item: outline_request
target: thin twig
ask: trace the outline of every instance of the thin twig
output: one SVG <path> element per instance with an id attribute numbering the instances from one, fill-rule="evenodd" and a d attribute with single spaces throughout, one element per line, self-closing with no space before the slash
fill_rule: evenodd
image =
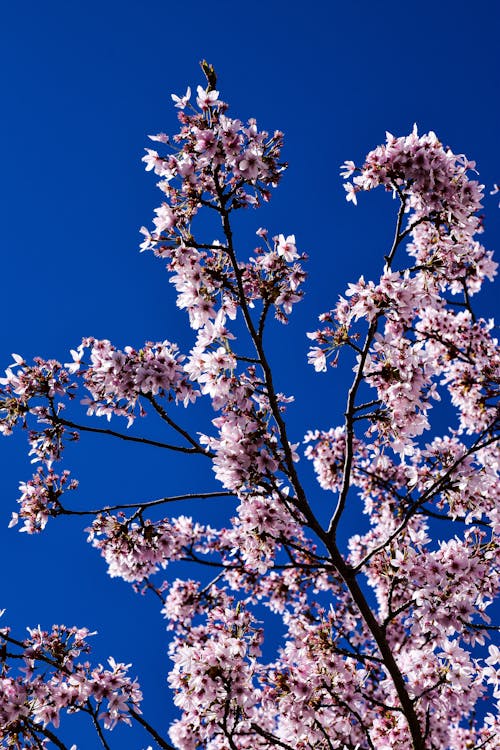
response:
<path id="1" fill-rule="evenodd" d="M 68 750 L 67 746 L 46 726 L 41 726 L 43 725 L 33 723 L 26 718 L 25 721 L 26 725 L 30 730 L 37 741 L 39 741 L 36 735 L 38 732 L 44 736 L 48 739 L 57 747 L 61 750 Z"/>
<path id="2" fill-rule="evenodd" d="M 78 515 L 80 516 L 93 515 L 119 510 L 134 509 L 145 510 L 152 507 L 164 504 L 188 500 L 201 499 L 207 499 L 225 497 L 234 497 L 234 493 L 226 491 L 219 492 L 199 493 L 190 493 L 174 496 L 166 497 L 151 501 L 146 501 L 124 504 L 109 505 L 99 509 L 87 510 L 71 510 L 62 507 L 58 514 L 67 515 Z"/>
<path id="3" fill-rule="evenodd" d="M 57 424 L 61 425 L 83 432 L 87 432 L 112 436 L 123 440 L 161 448 L 174 451 L 192 454 L 195 453 L 204 453 L 201 448 L 191 448 L 173 445 L 151 439 L 124 434 L 110 429 L 92 427 L 78 424 L 56 415 L 50 420 Z"/>
<path id="4" fill-rule="evenodd" d="M 92 705 L 89 698 L 87 702 L 88 712 L 92 719 L 93 723 L 102 745 L 106 750 L 110 750 L 110 747 L 107 742 L 105 738 L 101 727 L 98 720 L 97 712 Z"/>
<path id="5" fill-rule="evenodd" d="M 146 394 L 145 397 L 152 405 L 155 410 L 164 421 L 171 427 L 180 434 L 192 445 L 196 452 L 199 452 L 213 459 L 214 454 L 209 451 L 202 448 L 196 439 L 191 436 L 187 431 L 182 428 L 173 420 L 169 416 L 166 411 L 156 400 L 152 394 Z"/>
<path id="6" fill-rule="evenodd" d="M 163 750 L 176 750 L 173 746 L 164 740 L 154 728 L 138 713 L 133 709 L 129 707 L 129 712 L 132 717 L 152 736 L 159 747 L 163 748 Z"/>
<path id="7" fill-rule="evenodd" d="M 406 513 L 400 525 L 385 540 L 370 551 L 352 570 L 357 574 L 368 563 L 371 558 L 383 550 L 394 541 L 405 528 L 412 517 L 416 515 L 425 502 L 429 500 L 441 490 L 443 484 L 461 463 L 467 457 L 487 446 L 500 440 L 500 436 L 494 436 L 483 442 L 479 442 L 489 430 L 490 427 L 483 431 L 474 445 L 472 446 L 449 467 L 446 472 L 437 479 L 422 495 L 418 500 L 414 501 Z M 409 501 L 409 493 L 405 499 Z"/>

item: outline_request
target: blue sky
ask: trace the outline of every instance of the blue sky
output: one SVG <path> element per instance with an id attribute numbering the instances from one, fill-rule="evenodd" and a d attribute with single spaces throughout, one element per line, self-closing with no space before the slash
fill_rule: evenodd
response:
<path id="1" fill-rule="evenodd" d="M 191 0 L 187 9 L 166 0 L 85 2 L 29 1 L 3 4 L 0 22 L 0 60 L 3 112 L 0 122 L 2 175 L 2 322 L 0 337 L 0 371 L 10 363 L 10 352 L 68 359 L 68 351 L 87 335 L 110 339 L 120 346 L 167 338 L 188 345 L 191 340 L 161 262 L 138 251 L 140 225 L 149 224 L 160 195 L 140 162 L 149 132 L 175 132 L 176 122 L 169 95 L 201 82 L 198 60 L 206 57 L 218 70 L 220 94 L 237 117 L 255 116 L 263 128 L 284 130 L 289 170 L 269 207 L 241 220 L 241 244 L 252 248 L 254 229 L 264 224 L 273 233 L 296 234 L 299 248 L 310 254 L 307 295 L 288 327 L 273 337 L 273 355 L 282 389 L 302 397 L 289 415 L 295 439 L 308 428 L 333 426 L 342 410 L 342 375 L 317 376 L 305 365 L 306 331 L 314 328 L 317 314 L 331 306 L 350 280 L 375 276 L 393 231 L 394 205 L 384 194 L 364 195 L 357 209 L 346 203 L 337 167 L 346 159 L 358 161 L 390 131 L 403 136 L 417 123 L 421 132 L 432 129 L 455 151 L 473 158 L 488 189 L 499 180 L 498 135 L 500 128 L 498 44 L 500 5 L 494 0 L 407 3 L 370 0 L 293 3 L 280 0 L 247 4 Z M 52 523 L 40 537 L 26 537 L 6 528 L 17 497 L 17 484 L 32 473 L 21 436 L 0 442 L 2 515 L 0 519 L 1 608 L 7 607 L 6 619 L 17 626 L 63 622 L 97 629 L 96 655 L 102 661 L 110 654 L 135 666 L 145 690 L 148 714 L 163 729 L 171 716 L 166 683 L 165 629 L 155 602 L 136 597 L 126 584 L 106 578 L 103 563 L 85 542 L 81 523 Z M 67 458 L 82 484 L 81 505 L 158 496 L 187 487 L 184 480 L 206 482 L 208 478 L 156 454 L 84 440 Z M 485 244 L 494 249 L 500 235 L 500 216 L 495 198 L 485 200 L 486 225 Z M 498 297 L 489 289 L 480 297 L 479 310 L 492 315 Z M 126 750 L 144 746 L 124 735 L 115 745 Z M 197 505 L 193 513 L 213 513 Z"/>

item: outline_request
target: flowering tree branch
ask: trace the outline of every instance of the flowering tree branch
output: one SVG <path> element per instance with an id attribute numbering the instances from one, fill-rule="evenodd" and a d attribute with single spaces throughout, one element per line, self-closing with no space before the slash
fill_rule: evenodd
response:
<path id="1" fill-rule="evenodd" d="M 355 205 L 361 194 L 381 186 L 400 200 L 394 236 L 378 280 L 358 279 L 320 318 L 320 327 L 312 333 L 309 360 L 319 374 L 350 357 L 356 359 L 342 424 L 311 432 L 293 442 L 286 411 L 293 398 L 278 391 L 280 376 L 270 364 L 271 316 L 286 324 L 303 293 L 305 255 L 299 253 L 295 237 L 258 228 L 259 246 L 246 258 L 235 238 L 233 214 L 269 201 L 287 165 L 281 160 L 282 137 L 231 117 L 216 87 L 215 70 L 203 61 L 207 87 L 172 96 L 181 127 L 172 140 L 163 132 L 149 137 L 168 149 L 168 155 L 146 148 L 145 167 L 157 175 L 163 199 L 141 246 L 167 262 L 179 308 L 187 311 L 194 341 L 186 355 L 170 340 L 119 349 L 108 340 L 84 339 L 66 364 L 37 358 L 30 365 L 18 354 L 0 382 L 0 430 L 5 434 L 27 427 L 31 457 L 40 465 L 31 479 L 20 484 L 21 496 L 10 525 L 38 534 L 56 516 L 89 516 L 88 540 L 103 556 L 110 573 L 157 597 L 170 634 L 170 682 L 178 715 L 165 739 L 141 714 L 139 684 L 128 676 L 129 666 L 109 660 L 110 670 L 81 661 L 89 631 L 55 626 L 52 631 L 31 630 L 25 643 L 1 630 L 0 739 L 11 744 L 21 736 L 27 748 L 65 747 L 54 733 L 64 712 L 88 713 L 103 747 L 108 748 L 106 733 L 119 722 L 137 723 L 158 746 L 167 750 L 272 750 L 339 750 L 460 750 L 465 747 L 493 750 L 500 728 L 500 648 L 486 641 L 498 631 L 486 612 L 499 593 L 498 412 L 500 357 L 492 323 L 473 312 L 473 297 L 497 270 L 491 254 L 479 243 L 482 186 L 470 177 L 475 164 L 443 147 L 434 133 L 388 138 L 358 166 L 349 160 L 342 167 L 347 199 Z M 208 458 L 214 471 L 214 489 L 165 495 L 149 501 L 103 503 L 102 508 L 74 509 L 64 496 L 79 487 L 67 470 L 59 470 L 66 446 L 83 431 Z M 79 393 L 88 416 L 132 424 L 152 410 L 163 429 L 175 431 L 183 446 L 66 419 L 63 412 Z M 223 520 L 217 529 L 185 515 L 161 517 L 160 508 L 199 499 L 217 500 Z M 267 629 L 257 614 L 262 605 L 281 620 L 280 646 L 270 661 L 261 655 Z M 215 417 L 193 428 L 176 414 L 201 398 L 210 401 Z M 212 579 L 170 578 L 165 571 L 176 560 Z M 214 238 L 206 236 L 198 217 L 209 208 L 221 221 Z M 444 432 L 430 410 L 443 397 L 449 428 Z M 302 456 L 311 461 L 320 491 L 298 461 Z M 485 716 L 475 713 L 478 702 L 487 697 L 494 708 Z M 351 517 L 364 509 L 364 522 L 353 528 Z M 20 680 L 17 664 L 26 664 L 27 680 Z"/>

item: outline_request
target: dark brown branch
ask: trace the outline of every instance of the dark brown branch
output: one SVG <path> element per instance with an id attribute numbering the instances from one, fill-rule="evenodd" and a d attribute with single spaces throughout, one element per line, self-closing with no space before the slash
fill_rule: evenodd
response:
<path id="1" fill-rule="evenodd" d="M 384 629 L 378 622 L 356 578 L 356 573 L 345 562 L 333 543 L 331 543 L 332 559 L 343 578 L 357 607 L 376 642 L 385 665 L 391 677 L 395 688 L 412 737 L 413 750 L 426 750 L 419 721 L 412 701 L 407 690 L 405 680 L 396 662 L 391 648 L 386 638 Z"/>
<path id="2" fill-rule="evenodd" d="M 369 730 L 364 723 L 360 714 L 354 708 L 344 701 L 337 695 L 334 696 L 336 702 L 354 716 L 363 730 L 367 740 L 370 750 L 376 750 L 372 742 L 371 738 L 369 734 Z"/>
<path id="3" fill-rule="evenodd" d="M 446 514 L 440 514 L 422 506 L 416 513 L 419 515 L 423 515 L 429 517 L 439 520 L 444 520 L 451 523 L 456 522 L 465 523 L 469 525 L 480 526 L 486 528 L 490 528 L 490 524 L 475 518 L 472 522 L 468 522 L 466 518 L 461 516 L 452 517 Z"/>
<path id="4" fill-rule="evenodd" d="M 375 399 L 370 401 L 359 405 L 355 405 L 353 408 L 353 411 L 357 412 L 371 407 L 380 405 L 381 403 L 380 399 Z M 360 353 L 362 353 L 362 350 L 360 350 Z"/>
<path id="5" fill-rule="evenodd" d="M 262 341 L 263 337 L 264 329 L 266 320 L 271 304 L 269 300 L 266 300 L 263 307 L 260 317 L 257 334 L 259 340 Z"/>
<path id="6" fill-rule="evenodd" d="M 254 722 L 252 722 L 251 727 L 255 732 L 266 739 L 273 744 L 274 744 L 287 750 L 295 750 L 292 746 L 276 737 L 271 733 L 263 729 L 258 725 Z"/>
<path id="7" fill-rule="evenodd" d="M 291 448 L 287 433 L 286 426 L 281 413 L 273 381 L 272 371 L 266 356 L 262 341 L 254 325 L 245 296 L 242 274 L 238 264 L 234 247 L 232 230 L 229 218 L 229 211 L 226 206 L 226 198 L 215 174 L 214 179 L 219 201 L 219 211 L 227 244 L 227 252 L 231 262 L 237 285 L 239 301 L 247 329 L 254 345 L 263 372 L 272 414 L 278 429 L 281 445 L 285 455 L 285 463 L 288 476 L 294 490 L 300 509 L 306 518 L 308 525 L 321 537 L 325 534 L 310 507 L 296 471 Z"/>
<path id="8" fill-rule="evenodd" d="M 479 435 L 477 440 L 463 455 L 456 459 L 446 472 L 439 477 L 422 495 L 419 499 L 413 502 L 406 513 L 401 523 L 389 537 L 383 542 L 378 545 L 372 550 L 355 566 L 354 571 L 359 572 L 373 556 L 383 550 L 394 541 L 405 528 L 412 517 L 417 514 L 423 504 L 440 492 L 452 472 L 456 470 L 463 460 L 474 453 L 487 446 L 500 440 L 500 436 L 493 436 L 481 443 L 483 436 L 488 433 L 490 428 L 489 427 Z M 405 499 L 409 500 L 409 494 Z"/>
<path id="9" fill-rule="evenodd" d="M 334 750 L 331 740 L 327 732 L 320 721 L 316 718 L 314 721 L 314 725 L 317 727 L 324 738 L 326 742 L 329 749 L 330 750 Z"/>
<path id="10" fill-rule="evenodd" d="M 175 421 L 170 418 L 165 410 L 156 400 L 152 394 L 147 394 L 145 397 L 152 405 L 155 410 L 164 421 L 171 427 L 180 434 L 192 445 L 196 452 L 199 452 L 213 459 L 214 454 L 209 451 L 202 448 L 196 439 L 192 437 L 189 433 L 178 425 Z"/>
<path id="11" fill-rule="evenodd" d="M 406 207 L 406 198 L 400 189 L 396 184 L 395 187 L 400 199 L 400 205 L 398 213 L 393 243 L 389 254 L 384 257 L 388 268 L 390 268 L 396 251 L 403 238 L 409 233 L 410 229 L 407 229 L 405 232 L 401 233 L 401 229 Z"/>
<path id="12" fill-rule="evenodd" d="M 476 322 L 476 317 L 473 309 L 471 304 L 469 292 L 467 286 L 466 279 L 462 279 L 462 283 L 464 295 L 464 304 L 466 308 L 469 312 L 474 323 Z"/>
<path id="13" fill-rule="evenodd" d="M 125 441 L 133 442 L 174 451 L 191 454 L 196 453 L 206 453 L 200 447 L 194 448 L 173 445 L 151 439 L 124 434 L 110 429 L 100 428 L 80 425 L 56 415 L 51 418 L 52 423 L 65 426 L 79 431 L 107 435 L 118 438 Z"/>
<path id="14" fill-rule="evenodd" d="M 42 725 L 34 723 L 25 718 L 26 726 L 28 727 L 35 738 L 38 741 L 37 733 L 41 734 L 48 739 L 57 747 L 61 750 L 68 750 L 67 746 L 46 726 L 43 727 Z M 41 743 L 39 747 L 42 747 Z"/>
<path id="15" fill-rule="evenodd" d="M 61 507 L 57 514 L 68 515 L 76 515 L 80 516 L 93 515 L 119 510 L 134 509 L 141 511 L 145 510 L 149 508 L 165 504 L 187 500 L 200 499 L 207 499 L 223 497 L 235 497 L 234 493 L 226 491 L 219 492 L 197 493 L 188 493 L 175 496 L 167 497 L 151 501 L 145 501 L 133 503 L 110 505 L 99 509 L 89 510 L 72 510 Z"/>
<path id="16" fill-rule="evenodd" d="M 129 708 L 129 712 L 132 717 L 152 736 L 159 747 L 163 748 L 163 750 L 176 750 L 173 746 L 164 740 L 154 728 L 143 718 L 141 714 L 137 713 L 133 708 Z"/>
<path id="17" fill-rule="evenodd" d="M 345 452 L 343 472 L 343 479 L 339 499 L 328 529 L 328 535 L 335 544 L 337 528 L 344 510 L 351 483 L 351 474 L 354 452 L 353 448 L 354 436 L 354 413 L 356 396 L 360 385 L 364 377 L 364 365 L 377 328 L 378 316 L 376 316 L 369 328 L 354 380 L 348 394 L 347 405 L 345 415 Z"/>
<path id="18" fill-rule="evenodd" d="M 92 719 L 93 723 L 102 745 L 106 750 L 110 750 L 110 747 L 107 742 L 105 738 L 101 727 L 99 723 L 98 718 L 97 712 L 92 705 L 89 698 L 87 702 L 87 709 Z"/>

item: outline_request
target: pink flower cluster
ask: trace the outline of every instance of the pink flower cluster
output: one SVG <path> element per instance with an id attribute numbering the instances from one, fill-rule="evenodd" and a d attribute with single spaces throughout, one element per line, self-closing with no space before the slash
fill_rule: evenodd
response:
<path id="1" fill-rule="evenodd" d="M 8 654 L 3 660 L 0 676 L 0 740 L 10 746 L 9 738 L 15 736 L 22 747 L 30 750 L 44 746 L 51 735 L 44 731 L 50 724 L 54 729 L 59 727 L 62 711 L 69 714 L 85 711 L 102 720 L 105 728 L 112 729 L 120 722 L 130 723 L 130 708 L 139 713 L 142 695 L 137 681 L 130 678 L 127 673 L 130 666 L 116 662 L 111 656 L 108 661 L 110 669 L 106 669 L 102 665 L 92 668 L 88 661 L 80 661 L 78 657 L 90 651 L 86 638 L 91 634 L 86 628 L 53 626 L 51 632 L 38 628 L 28 629 L 29 636 L 22 642 L 13 639 L 8 628 L 0 629 L 0 646 Z M 16 662 L 20 659 L 24 665 L 20 676 Z"/>
<path id="2" fill-rule="evenodd" d="M 167 341 L 156 343 L 146 342 L 139 351 L 128 346 L 122 351 L 113 346 L 109 341 L 86 338 L 76 351 L 72 349 L 73 363 L 68 366 L 68 372 L 82 374 L 84 383 L 91 396 L 84 401 L 88 406 L 88 414 L 105 415 L 109 420 L 112 414 L 126 416 L 130 424 L 135 419 L 135 411 L 140 395 L 161 395 L 186 405 L 195 400 L 197 394 L 188 381 L 187 374 L 182 364 L 184 357 L 178 353 L 178 346 Z M 86 349 L 90 350 L 90 361 L 87 367 L 81 362 Z"/>
<path id="3" fill-rule="evenodd" d="M 254 257 L 242 267 L 242 280 L 245 297 L 251 304 L 260 299 L 273 305 L 275 309 L 275 317 L 282 323 L 288 323 L 288 315 L 292 312 L 293 306 L 303 298 L 303 291 L 299 288 L 304 281 L 306 276 L 301 264 L 292 262 L 298 259 L 306 259 L 306 255 L 299 255 L 295 243 L 295 235 L 290 235 L 285 238 L 283 234 L 274 237 L 272 245 L 268 240 L 267 230 L 261 228 L 256 233 L 264 239 L 266 247 L 256 247 Z"/>
<path id="4" fill-rule="evenodd" d="M 444 309 L 424 309 L 415 327 L 418 341 L 424 344 L 423 351 L 428 362 L 432 362 L 436 372 L 441 376 L 441 384 L 447 386 L 452 402 L 458 412 L 460 430 L 473 434 L 487 428 L 496 419 L 500 377 L 500 353 L 497 339 L 492 336 L 494 321 L 481 319 L 475 320 L 469 311 L 454 312 Z"/>
<path id="5" fill-rule="evenodd" d="M 13 354 L 14 363 L 5 372 L 5 377 L 0 378 L 0 412 L 4 413 L 0 420 L 0 433 L 10 435 L 14 427 L 20 423 L 24 426 L 26 422 L 26 415 L 29 411 L 43 418 L 45 414 L 45 409 L 39 407 L 39 399 L 53 403 L 56 398 L 62 396 L 73 396 L 75 385 L 71 383 L 68 371 L 64 369 L 60 363 L 55 360 L 44 360 L 39 357 L 35 358 L 34 365 L 28 366 L 20 355 Z M 49 449 L 55 459 L 58 455 L 59 447 L 53 447 Z M 35 406 L 32 406 L 32 399 L 36 399 Z"/>
<path id="6" fill-rule="evenodd" d="M 168 200 L 155 210 L 154 231 L 142 230 L 146 237 L 143 248 L 153 247 L 165 237 L 188 239 L 190 235 L 190 222 L 203 203 L 221 199 L 229 210 L 250 206 L 258 206 L 261 199 L 270 200 L 269 186 L 275 188 L 286 165 L 279 160 L 283 136 L 278 130 L 271 137 L 266 131 L 259 131 L 255 119 L 249 120 L 246 126 L 239 120 L 226 116 L 227 105 L 219 100 L 217 91 L 211 90 L 198 95 L 197 102 L 202 111 L 191 108 L 193 113 L 187 114 L 185 106 L 181 108 L 178 116 L 181 124 L 180 132 L 173 138 L 174 152 L 169 156 L 160 156 L 155 150 L 149 149 L 143 159 L 147 170 L 153 170 L 160 178 L 159 186 Z M 152 139 L 168 144 L 170 140 L 160 134 Z"/>
<path id="7" fill-rule="evenodd" d="M 254 493 L 245 494 L 237 510 L 237 515 L 233 520 L 232 527 L 221 534 L 221 544 L 226 545 L 229 551 L 229 560 L 232 555 L 242 562 L 246 571 L 262 575 L 274 566 L 279 548 L 291 542 L 295 544 L 305 544 L 305 538 L 298 514 L 293 515 L 283 502 L 283 498 L 288 498 L 288 488 L 282 488 L 280 492 L 274 492 L 269 495 Z"/>
<path id="8" fill-rule="evenodd" d="M 345 457 L 345 431 L 342 426 L 325 431 L 310 431 L 305 435 L 304 442 L 308 445 L 304 452 L 307 459 L 312 460 L 317 479 L 321 487 L 326 490 L 339 491 L 341 487 Z"/>
<path id="9" fill-rule="evenodd" d="M 243 288 L 247 301 L 262 300 L 274 307 L 278 318 L 285 323 L 293 305 L 303 297 L 298 288 L 305 278 L 299 263 L 291 264 L 299 258 L 294 235 L 276 237 L 272 245 L 268 242 L 266 229 L 258 231 L 268 247 L 256 249 L 256 257 L 235 269 L 234 249 L 228 239 L 200 243 L 194 237 L 192 220 L 202 205 L 209 205 L 220 213 L 226 223 L 230 212 L 243 207 L 260 205 L 262 199 L 269 201 L 269 188 L 276 186 L 286 165 L 279 161 L 283 135 L 277 130 L 271 138 L 267 132 L 258 130 L 255 120 L 250 120 L 246 128 L 241 121 L 226 117 L 227 106 L 219 100 L 217 90 L 198 92 L 197 103 L 201 111 L 186 112 L 191 93 L 189 89 L 185 97 L 176 97 L 182 130 L 172 139 L 179 147 L 167 158 L 148 148 L 145 158 L 146 169 L 153 170 L 161 179 L 158 185 L 168 200 L 155 210 L 154 230 L 140 229 L 146 238 L 141 246 L 143 250 L 151 248 L 159 255 L 168 258 L 174 284 L 178 292 L 178 307 L 188 310 L 192 327 L 197 329 L 216 317 L 219 308 L 232 319 L 241 303 L 239 299 Z M 152 138 L 168 145 L 171 141 L 163 133 Z"/>
<path id="10" fill-rule="evenodd" d="M 350 183 L 346 183 L 347 199 L 356 202 L 356 193 L 362 190 L 369 190 L 381 185 L 390 190 L 400 190 L 408 201 L 408 205 L 419 215 L 439 215 L 445 222 L 468 226 L 471 217 L 481 206 L 483 186 L 476 181 L 470 180 L 467 173 L 475 168 L 475 163 L 470 161 L 463 155 L 455 155 L 449 148 L 445 149 L 433 131 L 419 137 L 416 125 L 411 134 L 404 137 L 396 137 L 387 132 L 386 142 L 369 153 L 362 167 L 358 171 L 353 162 L 345 162 L 342 173 L 345 177 L 359 171 Z M 472 221 L 477 228 L 477 220 Z"/>
<path id="11" fill-rule="evenodd" d="M 156 523 L 148 521 L 141 523 L 128 519 L 122 513 L 116 516 L 108 515 L 99 515 L 88 530 L 89 534 L 88 539 L 101 553 L 108 565 L 108 572 L 111 577 L 119 577 L 128 582 L 140 582 L 157 572 L 161 568 L 165 568 L 171 561 L 188 558 L 197 551 L 204 551 L 215 536 L 215 532 L 209 527 L 196 523 L 190 518 L 183 516 L 169 520 L 165 519 Z"/>
<path id="12" fill-rule="evenodd" d="M 425 281 L 430 289 L 437 288 L 442 292 L 449 291 L 453 295 L 463 294 L 465 288 L 470 296 L 479 292 L 485 279 L 492 281 L 495 277 L 498 265 L 493 259 L 493 253 L 485 248 L 474 236 L 475 231 L 480 232 L 482 228 L 480 224 L 474 225 L 471 221 L 468 227 L 448 226 L 437 221 L 431 222 L 413 223 L 407 250 L 409 255 L 415 259 L 415 264 L 422 269 Z"/>
<path id="13" fill-rule="evenodd" d="M 74 479 L 69 480 L 70 472 L 64 470 L 60 476 L 50 469 L 46 472 L 40 466 L 30 481 L 20 483 L 21 496 L 18 501 L 21 506 L 19 512 L 13 512 L 9 527 L 16 526 L 21 519 L 24 523 L 20 530 L 32 534 L 42 531 L 46 525 L 49 517 L 59 515 L 62 509 L 59 499 L 64 491 L 77 489 L 78 481 Z"/>
<path id="14" fill-rule="evenodd" d="M 236 734 L 243 736 L 248 733 L 258 693 L 252 683 L 256 668 L 256 659 L 260 654 L 261 630 L 256 628 L 250 615 L 242 608 L 234 608 L 228 599 L 225 607 L 215 606 L 208 616 L 208 625 L 191 628 L 188 639 L 174 640 L 170 652 L 174 665 L 169 677 L 169 682 L 175 693 L 174 703 L 183 711 L 183 720 L 174 722 L 170 730 L 171 739 L 180 750 L 193 750 L 201 744 L 207 745 L 219 736 L 219 741 Z"/>

